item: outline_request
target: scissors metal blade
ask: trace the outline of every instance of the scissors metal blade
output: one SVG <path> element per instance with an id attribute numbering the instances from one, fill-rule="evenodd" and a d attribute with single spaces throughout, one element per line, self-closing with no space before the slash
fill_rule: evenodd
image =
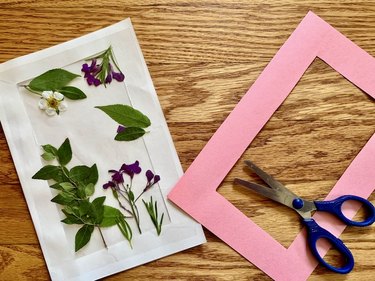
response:
<path id="1" fill-rule="evenodd" d="M 275 179 L 252 162 L 246 159 L 245 164 L 257 174 L 262 180 L 268 184 L 270 188 L 260 185 L 248 182 L 241 180 L 234 180 L 238 183 L 262 195 L 280 203 L 289 207 L 296 211 L 300 215 L 304 218 L 308 218 L 311 217 L 311 212 L 317 209 L 314 203 L 310 201 L 304 200 L 291 191 L 282 184 Z M 293 205 L 293 201 L 298 198 L 303 201 L 303 207 L 297 210 Z"/>
<path id="2" fill-rule="evenodd" d="M 268 187 L 236 178 L 234 182 L 243 186 L 263 196 L 268 198 L 285 205 L 289 207 L 293 208 L 291 203 L 295 197 L 290 198 L 290 195 L 285 193 L 280 192 L 276 190 L 271 187 Z"/>
<path id="3" fill-rule="evenodd" d="M 291 191 L 282 184 L 260 168 L 254 163 L 246 159 L 245 164 L 252 170 L 268 185 L 274 190 L 281 194 L 289 195 L 289 196 L 294 198 L 299 197 Z"/>

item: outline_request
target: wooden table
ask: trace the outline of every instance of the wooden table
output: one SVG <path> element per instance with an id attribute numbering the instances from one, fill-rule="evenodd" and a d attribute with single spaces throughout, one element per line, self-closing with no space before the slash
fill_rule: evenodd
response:
<path id="1" fill-rule="evenodd" d="M 308 11 L 312 10 L 369 53 L 375 56 L 375 3 L 334 1 L 213 1 L 139 1 L 105 0 L 90 1 L 72 0 L 60 1 L 2 0 L 0 6 L 0 62 L 52 46 L 107 26 L 127 17 L 131 18 L 152 77 L 178 153 L 184 169 L 188 167 L 212 135 Z M 322 61 L 316 60 L 290 95 L 250 146 L 243 159 L 249 157 L 296 192 L 310 199 L 323 199 L 369 138 L 374 133 L 375 123 L 374 101 L 342 77 Z M 0 129 L 0 280 L 48 280 L 49 276 L 2 129 Z M 209 243 L 106 278 L 112 280 L 270 280 L 266 275 L 209 232 L 205 231 Z M 297 216 L 286 208 L 250 192 L 245 191 L 233 185 L 233 177 L 245 175 L 240 162 L 232 170 L 218 191 L 287 248 L 301 228 Z M 353 272 L 345 276 L 334 274 L 318 265 L 309 280 L 373 280 L 375 273 L 375 226 L 363 229 L 347 228 L 341 237 L 352 251 L 356 262 Z M 334 262 L 336 254 L 330 251 L 327 258 Z M 375 195 L 369 198 L 375 204 Z"/>

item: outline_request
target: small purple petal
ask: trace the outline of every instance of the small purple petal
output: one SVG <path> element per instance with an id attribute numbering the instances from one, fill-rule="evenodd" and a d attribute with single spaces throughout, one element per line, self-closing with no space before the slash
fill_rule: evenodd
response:
<path id="1" fill-rule="evenodd" d="M 82 69 L 81 70 L 82 72 L 89 73 L 90 72 L 90 68 L 87 63 L 86 63 L 82 65 Z"/>
<path id="2" fill-rule="evenodd" d="M 132 178 L 133 178 L 134 174 L 139 174 L 141 172 L 141 168 L 139 166 L 139 161 L 136 161 L 135 163 L 128 165 L 124 163 L 121 167 L 121 169 L 120 170 L 127 174 Z"/>
<path id="3" fill-rule="evenodd" d="M 121 73 L 112 72 L 113 79 L 118 80 L 116 81 L 121 82 L 123 81 L 125 77 L 123 73 L 119 72 Z"/>
<path id="4" fill-rule="evenodd" d="M 98 86 L 102 83 L 101 82 L 99 79 L 95 78 L 94 82 L 93 82 L 95 86 Z"/>
<path id="5" fill-rule="evenodd" d="M 102 69 L 100 65 L 96 65 L 91 71 L 92 75 L 96 76 L 101 70 Z"/>
<path id="6" fill-rule="evenodd" d="M 124 180 L 123 176 L 121 172 L 119 172 L 115 171 L 117 172 L 112 175 L 112 180 L 115 182 L 119 183 L 123 183 L 124 181 Z"/>
<path id="7" fill-rule="evenodd" d="M 126 129 L 127 128 L 121 125 L 119 125 L 117 129 L 117 133 L 120 133 L 125 131 Z"/>
<path id="8" fill-rule="evenodd" d="M 109 73 L 106 78 L 105 81 L 106 84 L 110 84 L 112 81 L 112 77 L 110 73 Z"/>
<path id="9" fill-rule="evenodd" d="M 155 184 L 160 181 L 160 176 L 159 175 L 155 175 L 153 184 Z"/>
<path id="10" fill-rule="evenodd" d="M 108 181 L 107 183 L 103 185 L 103 188 L 106 189 L 110 188 L 115 187 L 115 183 L 111 182 L 113 181 Z"/>
<path id="11" fill-rule="evenodd" d="M 96 59 L 93 59 L 92 61 L 89 70 L 90 68 L 90 72 L 92 72 L 96 65 Z"/>
<path id="12" fill-rule="evenodd" d="M 151 181 L 154 177 L 154 175 L 152 171 L 151 170 L 147 170 L 146 173 L 146 175 L 148 183 L 152 182 Z"/>
<path id="13" fill-rule="evenodd" d="M 90 74 L 88 74 L 87 79 L 88 86 L 89 85 L 93 85 L 96 78 Z"/>

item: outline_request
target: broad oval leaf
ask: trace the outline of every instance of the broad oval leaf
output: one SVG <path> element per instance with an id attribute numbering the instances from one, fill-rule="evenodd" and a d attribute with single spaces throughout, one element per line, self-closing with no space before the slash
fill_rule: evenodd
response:
<path id="1" fill-rule="evenodd" d="M 76 200 L 75 199 L 73 195 L 67 193 L 61 192 L 53 198 L 50 200 L 53 202 L 62 205 L 69 205 L 72 201 Z"/>
<path id="2" fill-rule="evenodd" d="M 85 188 L 85 192 L 86 196 L 90 196 L 93 195 L 94 191 L 95 191 L 95 187 L 94 184 L 90 183 L 86 185 Z"/>
<path id="3" fill-rule="evenodd" d="M 70 142 L 68 138 L 67 138 L 59 148 L 57 151 L 58 160 L 61 165 L 64 166 L 70 162 L 72 158 L 72 152 Z"/>
<path id="4" fill-rule="evenodd" d="M 48 144 L 46 145 L 42 145 L 43 150 L 47 153 L 51 153 L 52 154 L 55 156 L 57 156 L 57 148 L 56 148 L 53 146 Z"/>
<path id="5" fill-rule="evenodd" d="M 103 196 L 95 199 L 91 202 L 89 213 L 88 213 L 93 220 L 93 223 L 98 224 L 102 223 L 104 211 L 104 207 L 103 205 L 106 198 L 107 197 Z"/>
<path id="6" fill-rule="evenodd" d="M 83 224 L 83 222 L 78 218 L 73 215 L 67 214 L 65 219 L 64 219 L 60 221 L 66 224 Z"/>
<path id="7" fill-rule="evenodd" d="M 100 223 L 100 227 L 109 227 L 117 224 L 118 219 L 123 216 L 119 210 L 115 208 L 110 206 L 104 205 L 104 209 L 103 218 L 102 222 Z"/>
<path id="8" fill-rule="evenodd" d="M 45 180 L 55 179 L 57 174 L 58 176 L 59 172 L 61 172 L 60 168 L 57 166 L 51 165 L 47 165 L 42 168 L 34 175 L 33 175 L 32 179 L 36 179 Z"/>
<path id="9" fill-rule="evenodd" d="M 87 200 L 82 200 L 79 205 L 79 213 L 81 217 L 82 217 L 82 216 L 87 214 L 91 206 L 91 203 Z"/>
<path id="10" fill-rule="evenodd" d="M 52 69 L 38 76 L 32 80 L 28 86 L 31 89 L 37 91 L 41 91 L 56 90 L 60 89 L 65 86 L 71 81 L 75 78 L 81 76 L 70 72 L 63 69 Z"/>
<path id="11" fill-rule="evenodd" d="M 139 138 L 143 136 L 146 132 L 143 128 L 133 127 L 126 127 L 125 130 L 119 133 L 115 136 L 115 140 L 120 141 L 131 141 Z"/>
<path id="12" fill-rule="evenodd" d="M 90 183 L 91 183 L 95 185 L 97 183 L 98 179 L 98 172 L 96 164 L 95 164 L 91 167 L 90 167 L 83 165 L 74 167 L 70 170 L 69 175 L 71 179 L 72 180 L 77 183 L 81 183 L 86 186 Z"/>
<path id="13" fill-rule="evenodd" d="M 67 98 L 73 100 L 85 99 L 87 97 L 83 91 L 78 88 L 71 86 L 65 86 L 58 90 L 58 92 L 59 92 L 65 96 Z"/>
<path id="14" fill-rule="evenodd" d="M 115 105 L 99 106 L 95 106 L 104 112 L 114 120 L 118 123 L 126 127 L 136 127 L 145 128 L 151 125 L 151 123 L 148 117 L 138 110 L 135 109 L 130 106 L 121 104 L 113 104 Z"/>
<path id="15" fill-rule="evenodd" d="M 75 188 L 75 186 L 69 182 L 63 182 L 59 184 L 63 190 L 68 191 L 74 190 Z"/>
<path id="16" fill-rule="evenodd" d="M 49 161 L 53 160 L 54 158 L 55 160 L 55 155 L 51 154 L 53 153 L 44 152 L 41 156 L 44 160 Z"/>
<path id="17" fill-rule="evenodd" d="M 135 197 L 133 191 L 130 190 L 128 193 L 128 197 L 130 201 L 134 201 Z"/>
<path id="18" fill-rule="evenodd" d="M 88 243 L 91 237 L 91 235 L 94 229 L 94 226 L 92 225 L 87 225 L 85 224 L 80 228 L 76 234 L 75 239 L 75 250 L 76 252 L 79 250 Z"/>

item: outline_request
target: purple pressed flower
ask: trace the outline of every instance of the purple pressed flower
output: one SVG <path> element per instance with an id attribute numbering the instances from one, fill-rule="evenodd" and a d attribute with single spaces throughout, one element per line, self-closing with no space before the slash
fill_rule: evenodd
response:
<path id="1" fill-rule="evenodd" d="M 128 165 L 124 163 L 121 167 L 121 169 L 120 170 L 127 174 L 132 178 L 133 178 L 134 174 L 139 174 L 141 171 L 141 167 L 139 165 L 139 161 L 136 161 L 132 164 Z"/>
<path id="2" fill-rule="evenodd" d="M 121 133 L 125 131 L 126 129 L 127 128 L 121 125 L 119 125 L 117 129 L 117 133 Z"/>
<path id="3" fill-rule="evenodd" d="M 81 71 L 85 73 L 86 74 L 90 72 L 90 68 L 87 63 L 86 63 L 82 65 L 82 67 Z"/>
<path id="4" fill-rule="evenodd" d="M 110 84 L 112 82 L 112 78 L 111 73 L 109 73 L 106 78 L 105 80 L 105 84 Z"/>
<path id="5" fill-rule="evenodd" d="M 151 170 L 147 170 L 146 173 L 146 177 L 149 184 L 154 177 L 154 174 Z"/>
<path id="6" fill-rule="evenodd" d="M 107 183 L 103 185 L 103 188 L 106 189 L 115 187 L 115 183 L 111 181 L 108 181 Z"/>
<path id="7" fill-rule="evenodd" d="M 88 85 L 93 85 L 95 80 L 95 77 L 90 74 L 87 74 L 87 77 L 86 77 Z"/>
<path id="8" fill-rule="evenodd" d="M 119 183 L 123 183 L 124 181 L 123 174 L 122 176 L 122 171 L 110 170 L 109 172 L 113 173 L 112 177 L 112 181 L 119 184 Z"/>
<path id="9" fill-rule="evenodd" d="M 160 181 L 160 176 L 159 175 L 155 175 L 154 179 L 154 183 L 152 184 L 155 184 Z"/>
<path id="10" fill-rule="evenodd" d="M 125 77 L 123 73 L 122 72 L 116 73 L 117 72 L 112 72 L 113 79 L 118 80 L 116 81 L 121 82 L 123 81 Z"/>
<path id="11" fill-rule="evenodd" d="M 154 175 L 154 174 L 151 170 L 147 170 L 146 173 L 147 182 L 146 186 L 143 191 L 144 192 L 145 192 L 150 189 L 153 185 L 160 181 L 160 176 L 158 175 Z"/>
<path id="12" fill-rule="evenodd" d="M 114 79 L 117 81 L 122 82 L 125 77 L 119 68 L 115 60 L 113 51 L 111 46 L 107 49 L 95 57 L 91 59 L 91 64 L 85 63 L 82 66 L 81 71 L 84 72 L 84 77 L 89 85 L 99 86 L 100 84 L 104 84 L 104 86 L 111 83 Z"/>
<path id="13" fill-rule="evenodd" d="M 95 86 L 99 86 L 101 83 L 101 81 L 99 79 L 95 78 L 93 83 L 94 83 Z"/>

